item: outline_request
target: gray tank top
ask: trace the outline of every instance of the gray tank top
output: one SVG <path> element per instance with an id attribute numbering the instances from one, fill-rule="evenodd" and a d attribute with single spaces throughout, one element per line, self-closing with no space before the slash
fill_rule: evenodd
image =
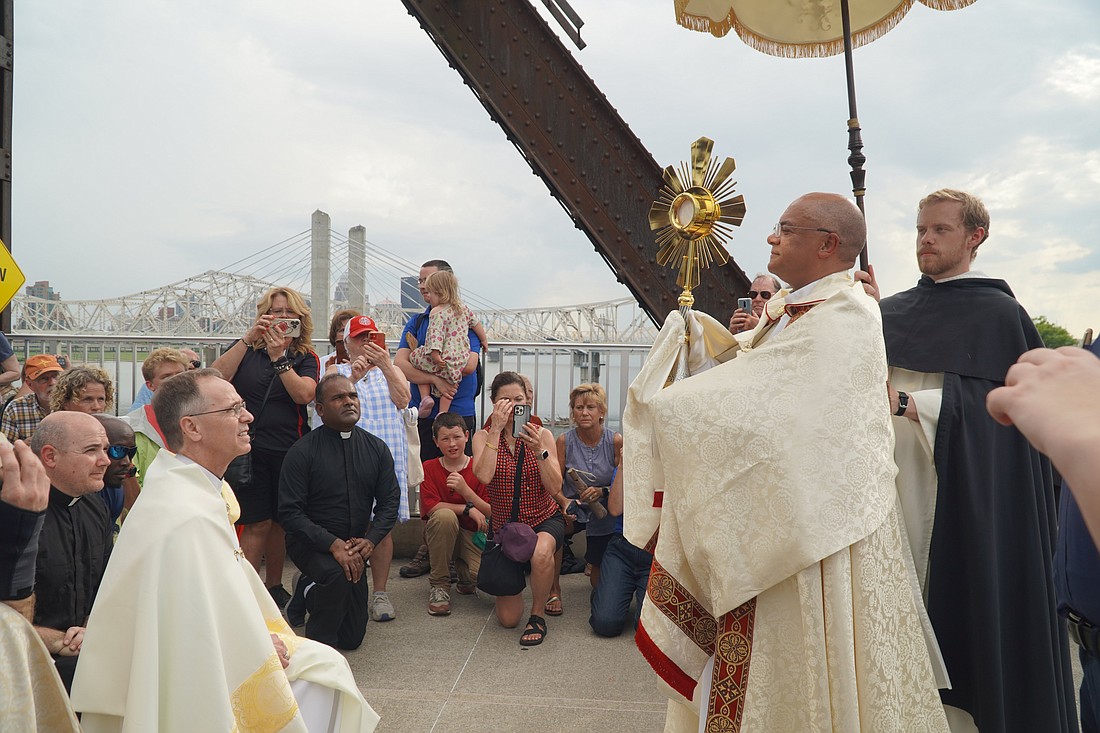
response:
<path id="1" fill-rule="evenodd" d="M 594 447 L 589 447 L 579 437 L 575 428 L 565 433 L 566 465 L 563 469 L 563 491 L 567 497 L 576 498 L 577 493 L 572 483 L 565 474 L 566 469 L 575 468 L 588 486 L 609 487 L 615 473 L 614 456 L 614 432 L 605 426 L 599 443 Z M 616 530 L 618 519 L 609 515 L 600 521 L 589 515 L 586 530 L 588 536 L 599 536 L 611 534 Z M 601 503 L 606 506 L 606 499 L 601 499 Z"/>

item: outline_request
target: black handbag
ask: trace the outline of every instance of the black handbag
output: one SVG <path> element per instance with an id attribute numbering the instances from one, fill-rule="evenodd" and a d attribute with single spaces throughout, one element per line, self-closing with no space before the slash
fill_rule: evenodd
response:
<path id="1" fill-rule="evenodd" d="M 230 462 L 223 475 L 223 479 L 235 492 L 247 486 L 251 483 L 253 475 L 252 468 L 252 450 L 235 458 Z M 273 373 L 272 378 L 259 409 L 254 415 L 252 425 L 254 425 L 265 406 L 277 375 Z M 253 435 L 251 424 L 249 430 L 251 443 Z"/>
<path id="2" fill-rule="evenodd" d="M 495 542 L 490 534 L 482 556 L 477 578 L 477 588 L 493 596 L 508 596 L 517 595 L 523 591 L 526 586 L 524 563 L 515 562 L 506 556 L 501 545 Z M 523 445 L 519 442 L 517 450 L 513 500 L 510 521 L 516 523 L 518 516 L 523 454 Z"/>

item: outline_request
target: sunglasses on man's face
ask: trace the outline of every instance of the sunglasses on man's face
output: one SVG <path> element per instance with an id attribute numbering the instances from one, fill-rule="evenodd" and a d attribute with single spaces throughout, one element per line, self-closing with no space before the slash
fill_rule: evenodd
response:
<path id="1" fill-rule="evenodd" d="M 136 454 L 138 448 L 119 445 L 110 445 L 107 450 L 108 457 L 112 460 L 121 460 L 124 456 L 132 460 Z"/>
<path id="2" fill-rule="evenodd" d="M 749 290 L 748 294 L 750 298 L 754 299 L 758 296 L 764 300 L 770 299 L 774 293 L 770 291 L 759 291 Z"/>

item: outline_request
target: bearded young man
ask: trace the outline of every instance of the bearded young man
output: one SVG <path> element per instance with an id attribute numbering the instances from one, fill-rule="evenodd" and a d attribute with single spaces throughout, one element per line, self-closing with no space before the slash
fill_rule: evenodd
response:
<path id="1" fill-rule="evenodd" d="M 890 373 L 888 391 L 896 438 L 897 486 L 919 581 L 951 683 L 941 694 L 953 732 L 1076 731 L 1077 725 L 1065 625 L 1056 614 L 1052 562 L 1056 523 L 1051 465 L 1016 429 L 998 425 L 986 410 L 987 393 L 1002 385 L 1008 370 L 1024 352 L 1043 345 L 1035 326 L 1006 283 L 971 268 L 979 247 L 988 238 L 990 217 L 982 201 L 965 192 L 944 188 L 925 197 L 918 204 L 916 254 L 922 277 L 915 288 L 882 300 L 881 306 Z"/>

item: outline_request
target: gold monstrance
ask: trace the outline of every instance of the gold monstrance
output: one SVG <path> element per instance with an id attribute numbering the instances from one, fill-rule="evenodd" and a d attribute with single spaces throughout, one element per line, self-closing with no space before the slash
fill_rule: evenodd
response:
<path id="1" fill-rule="evenodd" d="M 729 179 L 736 166 L 733 158 L 726 158 L 719 166 L 711 157 L 713 141 L 702 136 L 692 144 L 690 166 L 682 162 L 680 173 L 672 165 L 665 168 L 662 175 L 665 182 L 649 212 L 650 229 L 657 232 L 655 239 L 658 246 L 657 260 L 660 265 L 680 268 L 676 284 L 683 289 L 678 298 L 679 311 L 687 324 L 689 311 L 694 303 L 693 288 L 699 284 L 701 269 L 710 267 L 713 262 L 723 265 L 729 261 L 729 255 L 724 245 L 732 238 L 732 226 L 740 226 L 746 212 L 743 195 L 732 196 L 736 182 Z M 684 330 L 684 341 L 674 379 L 678 381 L 687 376 L 688 331 Z"/>
<path id="2" fill-rule="evenodd" d="M 701 268 L 709 268 L 714 261 L 723 266 L 730 258 L 724 244 L 732 238 L 732 226 L 740 226 L 746 211 L 743 195 L 732 196 L 736 182 L 729 178 L 736 166 L 733 158 L 726 157 L 720 166 L 711 158 L 713 141 L 702 136 L 692 144 L 690 166 L 682 162 L 680 173 L 671 165 L 664 169 L 662 176 L 665 182 L 649 212 L 650 229 L 657 232 L 655 239 L 659 248 L 656 261 L 663 266 L 680 267 L 676 284 L 684 289 L 677 300 L 682 313 L 694 305 L 693 288 L 699 284 Z"/>

